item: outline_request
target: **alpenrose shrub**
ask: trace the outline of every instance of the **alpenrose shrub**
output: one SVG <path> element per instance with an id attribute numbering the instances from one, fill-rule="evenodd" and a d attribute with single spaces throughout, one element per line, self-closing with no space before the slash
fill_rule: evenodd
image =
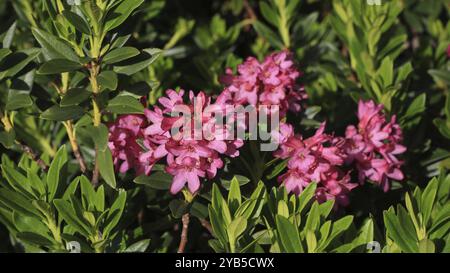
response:
<path id="1" fill-rule="evenodd" d="M 223 140 L 228 131 L 226 127 L 216 130 L 210 124 L 215 121 L 210 119 L 202 119 L 202 126 L 212 130 L 209 138 L 200 140 L 188 139 L 184 137 L 184 132 L 172 135 L 170 131 L 176 126 L 181 127 L 184 123 L 177 122 L 183 118 L 167 116 L 177 106 L 184 104 L 183 99 L 184 89 L 177 92 L 173 90 L 168 90 L 165 97 L 158 99 L 162 107 L 154 106 L 152 110 L 146 109 L 144 115 L 128 115 L 119 117 L 114 124 L 110 125 L 109 146 L 111 150 L 117 170 L 125 173 L 129 168 L 134 168 L 137 174 L 149 174 L 153 165 L 161 159 L 165 159 L 167 164 L 166 171 L 173 176 L 173 182 L 170 189 L 171 193 L 176 194 L 187 184 L 190 192 L 194 193 L 198 191 L 200 187 L 199 177 L 211 179 L 215 177 L 218 169 L 223 167 L 222 155 L 233 157 L 240 155 L 238 149 L 244 144 L 240 138 L 232 141 Z M 211 103 L 211 98 L 200 92 L 196 97 L 192 91 L 188 93 L 190 102 L 195 99 L 200 107 L 204 108 L 210 106 L 225 112 L 225 104 Z M 192 126 L 192 134 L 194 134 L 194 126 Z M 193 105 L 186 106 L 192 109 Z"/>
<path id="2" fill-rule="evenodd" d="M 185 106 L 189 112 L 189 124 L 195 124 L 193 109 L 199 105 L 201 111 L 209 106 L 226 116 L 228 106 L 251 105 L 257 109 L 261 106 L 275 105 L 284 121 L 277 130 L 272 131 L 281 148 L 273 153 L 274 157 L 287 160 L 287 172 L 279 176 L 277 180 L 288 191 L 298 195 L 311 183 L 318 183 L 315 195 L 317 201 L 335 200 L 335 207 L 349 205 L 349 191 L 368 180 L 372 181 L 385 191 L 389 191 L 390 179 L 401 181 L 404 177 L 400 168 L 403 162 L 396 158 L 407 149 L 400 144 L 402 140 L 402 131 L 396 120 L 395 115 L 388 121 L 382 111 L 383 105 L 377 105 L 372 101 L 359 101 L 357 114 L 359 121 L 356 127 L 349 124 L 343 137 L 325 133 L 325 122 L 323 122 L 312 137 L 305 138 L 300 134 L 295 134 L 293 126 L 284 120 L 289 110 L 295 113 L 301 112 L 301 104 L 307 97 L 302 87 L 296 84 L 296 80 L 302 74 L 295 67 L 291 52 L 283 51 L 270 54 L 261 64 L 255 57 L 250 57 L 237 67 L 238 75 L 233 75 L 231 69 L 227 69 L 227 74 L 220 79 L 226 86 L 215 101 L 201 91 L 197 96 L 190 90 L 187 104 L 184 98 L 185 90 L 167 90 L 166 95 L 158 100 L 160 106 L 152 106 L 153 110 L 146 109 L 143 115 L 120 115 L 115 122 L 109 125 L 109 144 L 117 171 L 124 173 L 133 168 L 136 175 L 149 175 L 155 163 L 164 160 L 165 171 L 174 177 L 169 191 L 174 195 L 186 187 L 194 195 L 201 189 L 201 181 L 211 180 L 224 165 L 223 156 L 236 157 L 245 140 L 237 137 L 233 140 L 229 140 L 230 127 L 248 127 L 248 120 L 236 118 L 225 126 L 217 127 L 214 117 L 207 115 L 200 117 L 201 131 L 210 133 L 207 138 L 194 139 L 194 126 L 190 126 L 187 135 L 181 128 L 185 123 L 183 117 L 170 115 L 179 106 Z M 357 172 L 358 181 L 351 181 L 350 172 Z M 182 130 L 175 134 L 170 131 L 175 128 Z"/>
<path id="3" fill-rule="evenodd" d="M 65 0 L 0 1 L 0 82 L 0 252 L 216 252 L 220 253 L 337 252 L 450 252 L 450 153 L 448 147 L 450 136 L 450 85 L 449 6 L 443 1 L 381 1 L 379 6 L 356 0 L 323 1 L 273 0 L 223 1 Z"/>

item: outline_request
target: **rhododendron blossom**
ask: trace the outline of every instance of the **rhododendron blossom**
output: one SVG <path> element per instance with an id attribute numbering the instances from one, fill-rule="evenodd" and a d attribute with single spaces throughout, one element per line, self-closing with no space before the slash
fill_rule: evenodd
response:
<path id="1" fill-rule="evenodd" d="M 382 113 L 383 105 L 377 105 L 372 101 L 359 101 L 357 114 L 359 121 L 358 126 L 348 125 L 345 135 L 346 141 L 345 147 L 347 155 L 347 163 L 355 162 L 357 168 L 360 183 L 362 183 L 367 179 L 369 179 L 382 187 L 383 191 L 389 191 L 389 179 L 402 180 L 404 176 L 399 167 L 404 163 L 396 158 L 398 155 L 406 151 L 406 147 L 400 144 L 402 140 L 402 131 L 400 127 L 396 122 L 396 115 L 392 116 L 391 120 L 388 122 L 385 115 Z"/>
<path id="2" fill-rule="evenodd" d="M 227 135 L 228 130 L 227 125 L 217 126 L 214 115 L 203 115 L 196 119 L 194 108 L 198 106 L 201 114 L 207 108 L 226 115 L 226 105 L 211 103 L 211 99 L 202 92 L 195 96 L 193 92 L 189 92 L 189 101 L 194 103 L 185 104 L 183 100 L 184 91 L 166 90 L 166 96 L 158 100 L 161 106 L 154 106 L 152 110 L 147 108 L 143 115 L 128 115 L 120 116 L 114 123 L 109 126 L 109 147 L 113 155 L 116 168 L 123 173 L 133 168 L 138 175 L 143 174 L 148 175 L 156 162 L 165 158 L 167 165 L 165 170 L 174 177 L 170 191 L 175 195 L 186 186 L 192 194 L 200 189 L 200 178 L 212 179 L 223 166 L 221 155 L 233 157 L 240 155 L 238 150 L 243 144 L 243 139 L 230 139 Z M 189 113 L 185 116 L 171 116 L 177 108 Z M 196 131 L 195 122 L 200 122 L 199 132 Z M 197 133 L 201 134 L 200 138 L 195 137 Z"/>
<path id="3" fill-rule="evenodd" d="M 227 86 L 219 96 L 218 100 L 227 102 L 231 104 L 250 105 L 258 106 L 259 105 L 275 105 L 279 106 L 280 116 L 284 117 L 288 110 L 298 113 L 301 109 L 301 101 L 307 98 L 306 93 L 302 87 L 296 84 L 296 80 L 301 74 L 296 68 L 292 59 L 291 53 L 287 51 L 274 53 L 266 57 L 262 64 L 255 57 L 250 57 L 237 67 L 238 75 L 233 75 L 232 69 L 227 69 L 226 75 L 222 76 L 221 81 Z"/>
<path id="4" fill-rule="evenodd" d="M 288 192 L 292 192 L 298 195 L 302 192 L 305 187 L 311 183 L 317 183 L 316 198 L 320 203 L 331 199 L 336 201 L 335 206 L 345 206 L 349 203 L 348 194 L 358 184 L 350 183 L 350 176 L 341 169 L 345 159 L 345 155 L 343 151 L 335 142 L 332 136 L 324 133 L 325 123 L 323 123 L 312 137 L 305 139 L 300 135 L 294 135 L 292 126 L 288 124 L 283 124 L 280 129 L 281 138 L 280 136 L 281 145 L 280 149 L 274 153 L 274 156 L 282 159 L 286 159 L 288 171 L 279 177 L 278 181 L 283 184 Z"/>

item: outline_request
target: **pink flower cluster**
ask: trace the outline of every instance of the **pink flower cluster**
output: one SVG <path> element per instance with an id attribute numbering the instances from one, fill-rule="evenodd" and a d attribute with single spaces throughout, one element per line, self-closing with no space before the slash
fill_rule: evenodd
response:
<path id="1" fill-rule="evenodd" d="M 360 184 L 364 183 L 367 178 L 380 186 L 385 191 L 389 190 L 389 179 L 400 180 L 404 178 L 400 168 L 403 162 L 397 159 L 398 155 L 406 151 L 405 147 L 399 143 L 402 141 L 402 132 L 400 127 L 396 122 L 395 116 L 388 122 L 382 112 L 383 106 L 377 105 L 372 101 L 360 101 L 358 105 L 358 114 L 359 122 L 357 126 L 349 125 L 346 130 L 345 137 L 334 137 L 324 133 L 324 124 L 317 130 L 314 136 L 306 139 L 298 135 L 294 135 L 292 126 L 288 124 L 281 124 L 279 140 L 281 144 L 280 149 L 275 152 L 274 156 L 282 159 L 286 159 L 288 171 L 277 179 L 283 184 L 289 192 L 300 194 L 307 185 L 313 182 L 318 183 L 318 187 L 316 191 L 316 199 L 321 202 L 332 199 L 336 201 L 336 205 L 345 206 L 349 203 L 348 196 L 349 192 L 359 184 L 350 183 L 349 171 L 345 172 L 346 167 L 354 163 L 357 170 Z"/>
<path id="2" fill-rule="evenodd" d="M 307 185 L 314 182 L 318 184 L 316 192 L 316 199 L 320 202 L 332 199 L 336 202 L 336 206 L 345 206 L 349 203 L 348 194 L 358 184 L 350 183 L 350 176 L 342 170 L 345 159 L 345 154 L 334 137 L 324 133 L 325 123 L 322 123 L 320 127 L 313 136 L 305 139 L 300 135 L 294 135 L 292 126 L 288 124 L 282 124 L 280 130 L 282 136 L 280 149 L 274 153 L 274 156 L 283 159 L 287 159 L 288 172 L 278 177 L 278 181 L 283 184 L 288 192 L 292 192 L 299 195 Z"/>
<path id="3" fill-rule="evenodd" d="M 189 100 L 196 103 L 184 104 L 183 99 L 184 91 L 177 92 L 173 90 L 168 90 L 165 97 L 159 99 L 160 107 L 154 105 L 153 110 L 146 109 L 144 115 L 127 115 L 119 117 L 114 123 L 109 126 L 109 147 L 113 155 L 115 167 L 123 173 L 132 168 L 139 174 L 149 174 L 154 164 L 162 159 L 166 159 L 166 171 L 173 176 L 173 180 L 170 191 L 174 194 L 179 192 L 186 185 L 193 194 L 200 188 L 200 177 L 211 179 L 216 175 L 218 169 L 223 168 L 223 162 L 219 155 L 234 157 L 239 155 L 238 149 L 243 145 L 243 141 L 239 139 L 233 140 L 227 140 L 227 126 L 216 127 L 214 116 L 202 116 L 200 133 L 206 132 L 208 137 L 195 138 L 195 125 L 191 126 L 191 132 L 185 132 L 185 122 L 184 117 L 173 117 L 169 115 L 176 107 L 183 107 L 190 110 L 193 124 L 194 120 L 194 107 L 200 107 L 200 113 L 207 107 L 214 108 L 215 111 L 225 111 L 226 105 L 212 104 L 211 99 L 202 92 L 195 96 L 193 92 L 189 92 Z M 173 133 L 172 129 L 178 129 L 178 133 Z"/>
<path id="4" fill-rule="evenodd" d="M 221 82 L 227 86 L 219 96 L 217 101 L 222 101 L 228 103 L 242 105 L 251 105 L 255 106 L 264 105 L 278 105 L 280 108 L 280 116 L 284 117 L 288 110 L 298 113 L 301 109 L 301 101 L 307 98 L 307 94 L 302 87 L 296 84 L 296 80 L 301 74 L 295 67 L 291 54 L 287 51 L 283 51 L 268 55 L 261 64 L 255 57 L 250 57 L 243 63 L 237 67 L 238 75 L 233 75 L 232 69 L 227 69 L 226 74 L 221 78 Z"/>
<path id="5" fill-rule="evenodd" d="M 406 147 L 400 144 L 402 140 L 402 132 L 400 127 L 396 122 L 396 118 L 394 115 L 388 123 L 385 116 L 382 112 L 383 105 L 377 105 L 372 101 L 363 102 L 359 101 L 357 114 L 359 121 L 357 127 L 350 125 L 347 127 L 345 135 L 346 142 L 345 147 L 347 155 L 347 163 L 355 162 L 358 173 L 360 183 L 362 183 L 367 179 L 369 179 L 382 187 L 383 191 L 388 191 L 390 186 L 389 179 L 402 180 L 404 176 L 399 167 L 404 163 L 396 158 L 396 156 L 406 151 Z"/>
<path id="6" fill-rule="evenodd" d="M 239 155 L 239 148 L 244 144 L 242 139 L 229 136 L 235 130 L 229 130 L 229 126 L 247 127 L 246 117 L 233 118 L 229 124 L 216 123 L 216 113 L 223 117 L 227 116 L 229 107 L 253 105 L 257 107 L 261 105 L 278 105 L 281 118 L 285 117 L 287 111 L 299 112 L 306 95 L 303 89 L 294 82 L 301 74 L 295 67 L 288 51 L 270 54 L 262 63 L 251 57 L 238 67 L 238 75 L 233 75 L 230 69 L 221 80 L 227 86 L 214 102 L 202 92 L 195 96 L 192 91 L 188 94 L 190 103 L 185 103 L 183 99 L 184 91 L 166 90 L 166 96 L 159 99 L 159 105 L 145 110 L 144 115 L 126 115 L 118 117 L 116 121 L 109 125 L 109 147 L 112 153 L 116 169 L 123 173 L 133 168 L 137 175 L 143 174 L 148 175 L 155 163 L 164 160 L 166 172 L 172 175 L 173 179 L 170 191 L 174 194 L 182 190 L 186 186 L 192 194 L 200 189 L 200 178 L 212 179 L 223 166 L 222 156 L 235 157 Z M 404 175 L 400 169 L 403 162 L 396 158 L 407 149 L 399 143 L 402 141 L 402 132 L 394 115 L 389 122 L 382 111 L 383 105 L 377 105 L 372 101 L 358 103 L 358 125 L 348 125 L 344 138 L 324 133 L 325 123 L 321 125 L 314 135 L 308 138 L 295 134 L 292 125 L 285 123 L 280 124 L 280 132 L 275 133 L 280 149 L 274 152 L 274 156 L 287 161 L 287 172 L 278 177 L 278 181 L 289 191 L 299 195 L 308 184 L 317 182 L 316 199 L 320 202 L 333 199 L 336 206 L 346 206 L 349 202 L 349 192 L 359 184 L 350 182 L 351 165 L 356 167 L 360 184 L 369 179 L 382 187 L 385 191 L 389 190 L 389 179 L 402 180 Z M 191 114 L 190 127 L 185 128 L 186 121 L 184 116 L 174 116 L 170 115 L 180 107 L 186 109 Z M 197 112 L 203 113 L 199 120 L 194 116 Z M 198 133 L 199 122 L 201 137 L 196 137 Z"/>
<path id="7" fill-rule="evenodd" d="M 147 119 L 142 115 L 122 115 L 117 118 L 115 122 L 109 125 L 109 140 L 108 145 L 111 151 L 115 167 L 119 172 L 124 173 L 132 168 L 136 168 L 136 173 L 148 173 L 151 167 L 140 163 L 139 157 L 142 149 L 137 140 L 143 138 L 143 129 L 148 125 Z"/>
<path id="8" fill-rule="evenodd" d="M 229 132 L 227 126 L 215 127 L 215 119 L 211 116 L 202 117 L 201 123 L 202 129 L 209 136 L 198 140 L 194 137 L 186 138 L 182 128 L 183 123 L 179 117 L 168 116 L 178 106 L 186 106 L 194 112 L 194 103 L 187 104 L 183 102 L 184 91 L 177 92 L 173 90 L 168 90 L 165 97 L 159 99 L 160 106 L 155 106 L 152 110 L 146 109 L 144 115 L 128 115 L 120 116 L 114 123 L 109 125 L 109 147 L 112 153 L 117 171 L 124 173 L 131 169 L 135 170 L 137 175 L 144 174 L 148 175 L 156 162 L 165 159 L 166 166 L 165 170 L 174 177 L 170 191 L 174 194 L 178 192 L 187 184 L 188 189 L 193 193 L 200 188 L 200 178 L 214 178 L 218 170 L 223 167 L 222 155 L 234 157 L 239 155 L 238 149 L 243 145 L 243 139 L 227 140 Z M 217 98 L 215 103 L 211 103 L 211 99 L 202 92 L 195 96 L 193 92 L 188 93 L 190 101 L 197 100 L 201 113 L 206 107 L 221 111 L 226 115 L 228 106 L 265 105 L 279 105 L 282 117 L 289 110 L 296 112 L 301 110 L 300 101 L 306 98 L 306 92 L 294 82 L 301 74 L 295 67 L 289 51 L 270 54 L 261 64 L 253 56 L 237 67 L 239 75 L 234 76 L 229 68 L 226 75 L 221 80 L 227 86 Z M 238 121 L 237 126 L 246 127 L 245 119 Z M 228 126 L 235 126 L 236 120 L 232 120 Z M 174 128 L 180 130 L 175 134 L 171 133 Z M 191 135 L 195 134 L 193 125 Z"/>

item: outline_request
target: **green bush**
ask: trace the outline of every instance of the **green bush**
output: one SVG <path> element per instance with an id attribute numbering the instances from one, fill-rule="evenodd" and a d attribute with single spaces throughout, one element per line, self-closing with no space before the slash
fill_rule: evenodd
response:
<path id="1" fill-rule="evenodd" d="M 176 1 L 154 0 L 15 0 L 0 2 L 0 83 L 0 252 L 201 252 L 264 253 L 374 252 L 377 244 L 382 252 L 450 253 L 450 39 L 449 6 L 446 0 L 381 1 L 339 0 L 320 1 L 278 0 Z M 198 99 L 205 98 L 205 104 L 218 106 L 228 91 L 235 96 L 222 104 L 246 104 L 235 97 L 245 88 L 258 94 L 258 105 L 267 105 L 260 94 L 280 91 L 266 87 L 283 86 L 280 102 L 281 124 L 290 126 L 292 132 L 275 153 L 262 151 L 257 146 L 265 141 L 252 139 L 249 133 L 241 142 L 182 142 L 163 128 L 171 121 L 166 112 L 159 114 L 178 103 L 189 105 Z M 353 127 L 357 136 L 367 136 L 374 144 L 351 158 L 352 145 L 359 145 L 349 132 Z M 378 137 L 364 130 L 364 118 L 369 124 L 375 115 Z M 315 161 L 302 173 L 305 157 L 313 155 Z M 177 102 L 182 90 L 195 90 L 189 97 Z M 376 113 L 362 114 L 363 102 L 368 112 L 376 108 Z M 239 151 L 238 157 L 228 152 L 231 146 Z M 280 155 L 289 146 L 293 150 Z"/>

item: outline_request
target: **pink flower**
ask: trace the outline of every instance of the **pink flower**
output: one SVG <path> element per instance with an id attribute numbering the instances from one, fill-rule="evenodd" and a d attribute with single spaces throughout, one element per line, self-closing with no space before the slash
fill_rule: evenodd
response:
<path id="1" fill-rule="evenodd" d="M 289 109 L 294 112 L 298 112 L 302 109 L 300 102 L 308 97 L 303 88 L 294 83 L 301 74 L 295 67 L 291 54 L 287 50 L 282 52 L 274 53 L 266 57 L 264 61 L 260 64 L 255 58 L 250 57 L 243 63 L 238 66 L 238 74 L 233 76 L 231 70 L 227 68 L 226 75 L 221 77 L 221 82 L 227 86 L 219 96 L 218 101 L 223 102 L 227 101 L 227 103 L 245 105 L 278 105 L 280 108 L 280 114 L 283 118 Z"/>
<path id="2" fill-rule="evenodd" d="M 200 187 L 200 183 L 199 176 L 204 178 L 205 173 L 200 167 L 200 160 L 190 157 L 185 157 L 177 162 L 174 160 L 168 160 L 168 165 L 165 170 L 170 174 L 174 176 L 170 191 L 173 194 L 175 194 L 182 190 L 182 189 L 187 183 L 189 191 L 193 193 L 197 192 Z"/>
<path id="3" fill-rule="evenodd" d="M 143 115 L 127 115 L 121 116 L 109 127 L 110 133 L 110 140 L 109 145 L 113 154 L 114 161 L 117 170 L 123 173 L 133 168 L 136 173 L 148 175 L 156 162 L 166 159 L 167 164 L 165 170 L 174 177 L 170 190 L 172 194 L 176 194 L 186 186 L 191 193 L 197 192 L 200 188 L 202 179 L 213 179 L 224 164 L 221 156 L 226 155 L 234 157 L 240 155 L 238 150 L 243 144 L 243 139 L 228 140 L 228 126 L 235 126 L 235 122 L 221 126 L 217 125 L 214 115 L 204 113 L 207 108 L 214 110 L 219 114 L 225 115 L 229 105 L 225 100 L 221 100 L 217 103 L 212 103 L 211 98 L 200 92 L 196 95 L 191 91 L 189 95 L 189 103 L 184 103 L 183 99 L 184 89 L 177 93 L 173 90 L 166 90 L 166 96 L 159 99 L 160 106 L 155 106 L 151 109 L 146 109 Z M 189 112 L 187 117 L 170 116 L 177 106 Z M 252 71 L 243 66 L 242 71 L 247 77 L 251 77 Z M 200 123 L 200 128 L 194 129 L 196 123 Z M 191 123 L 190 132 L 188 128 L 184 126 Z M 179 129 L 178 133 L 171 129 Z M 200 133 L 200 138 L 195 137 Z M 201 113 L 200 117 L 195 115 Z"/>
<path id="4" fill-rule="evenodd" d="M 361 184 L 368 179 L 381 186 L 384 191 L 389 191 L 389 179 L 399 180 L 403 180 L 403 174 L 399 167 L 404 163 L 396 158 L 396 156 L 405 152 L 407 148 L 400 144 L 402 140 L 402 132 L 400 127 L 396 122 L 396 118 L 394 115 L 388 123 L 386 117 L 382 112 L 383 108 L 381 104 L 377 105 L 372 101 L 363 102 L 359 100 L 358 107 L 358 116 L 359 122 L 357 126 L 349 125 L 346 130 L 346 137 L 345 150 L 347 154 L 346 162 L 349 164 L 354 161 L 359 172 L 358 176 Z"/>
<path id="5" fill-rule="evenodd" d="M 137 138 L 142 137 L 142 130 L 146 125 L 145 119 L 139 115 L 128 115 L 119 117 L 114 124 L 110 124 L 109 129 L 109 139 L 108 146 L 110 149 L 113 156 L 115 167 L 121 172 L 125 172 L 134 167 L 139 165 L 139 160 L 141 148 L 137 142 Z M 143 170 L 139 167 L 139 171 Z"/>
<path id="6" fill-rule="evenodd" d="M 293 192 L 298 195 L 302 192 L 305 187 L 311 183 L 317 183 L 316 199 L 321 202 L 332 199 L 336 201 L 336 206 L 344 206 L 348 204 L 348 194 L 358 184 L 350 183 L 350 177 L 340 169 L 344 162 L 345 155 L 341 147 L 337 145 L 338 141 L 331 136 L 324 133 L 325 123 L 323 123 L 312 137 L 305 139 L 299 135 L 293 136 L 292 127 L 287 125 L 280 131 L 283 136 L 280 149 L 274 153 L 274 156 L 287 160 L 288 172 L 279 177 L 278 181 L 283 184 L 288 192 Z"/>
<path id="7" fill-rule="evenodd" d="M 170 113 L 173 109 L 175 105 L 184 103 L 183 102 L 183 100 L 184 90 L 180 90 L 180 92 L 176 92 L 175 90 L 170 89 L 166 91 L 166 97 L 162 97 L 158 100 L 159 102 L 164 108 L 163 112 L 166 113 Z"/>

